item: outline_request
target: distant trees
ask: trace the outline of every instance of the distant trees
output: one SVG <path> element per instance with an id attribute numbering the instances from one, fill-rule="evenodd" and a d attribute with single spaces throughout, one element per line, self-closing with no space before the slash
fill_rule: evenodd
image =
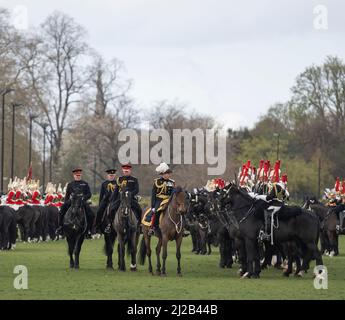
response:
<path id="1" fill-rule="evenodd" d="M 100 181 L 106 168 L 112 166 L 119 167 L 118 152 L 121 144 L 118 140 L 119 132 L 125 128 L 141 129 L 140 124 L 148 120 L 151 129 L 166 129 L 172 135 L 173 129 L 199 129 L 219 128 L 212 115 L 202 115 L 190 110 L 184 105 L 175 101 L 161 101 L 154 103 L 149 110 L 140 110 L 131 94 L 132 80 L 126 75 L 124 64 L 116 58 L 107 61 L 88 45 L 86 30 L 70 17 L 60 12 L 52 12 L 36 30 L 24 33 L 17 32 L 9 22 L 9 13 L 0 7 L 0 88 L 12 87 L 16 90 L 8 99 L 23 103 L 25 107 L 17 109 L 16 154 L 25 153 L 27 141 L 28 117 L 29 111 L 39 115 L 39 121 L 49 123 L 48 141 L 52 135 L 54 166 L 53 180 L 67 181 L 70 177 L 70 169 L 77 164 L 85 168 L 86 179 Z M 224 179 L 232 180 L 240 164 L 248 159 L 258 163 L 260 159 L 276 159 L 277 133 L 280 138 L 280 157 L 283 162 L 283 170 L 289 174 L 289 186 L 296 194 L 317 193 L 317 174 L 319 161 L 321 161 L 321 187 L 329 186 L 337 175 L 345 177 L 345 63 L 337 57 L 329 56 L 321 66 L 313 65 L 305 69 L 297 78 L 288 101 L 274 104 L 253 128 L 227 129 L 227 167 Z M 209 177 L 205 165 L 173 165 L 173 151 L 171 142 L 170 162 L 177 180 L 189 187 L 203 185 Z M 154 165 L 137 165 L 134 172 L 141 180 L 150 182 L 155 176 Z M 23 175 L 27 169 L 27 154 L 15 160 L 15 173 Z M 10 146 L 9 137 L 11 108 L 8 103 L 6 107 L 6 149 Z M 34 151 L 34 166 L 37 173 L 41 164 L 37 146 Z M 35 130 L 34 141 L 40 143 L 41 130 Z M 145 183 L 143 193 L 150 193 L 151 183 Z M 194 160 L 196 152 L 195 143 L 192 147 Z M 182 141 L 182 149 L 191 147 Z M 11 159 L 6 155 L 6 168 Z"/>
<path id="2" fill-rule="evenodd" d="M 291 189 L 300 194 L 311 193 L 316 194 L 318 185 L 318 164 L 321 160 L 321 187 L 333 185 L 335 176 L 345 177 L 345 160 L 343 156 L 345 148 L 345 65 L 338 57 L 327 57 L 325 62 L 320 66 L 312 66 L 307 68 L 297 77 L 296 82 L 292 89 L 292 98 L 285 103 L 272 106 L 250 132 L 250 137 L 241 141 L 241 147 L 236 159 L 251 158 L 257 162 L 260 158 L 266 158 L 275 159 L 276 139 L 274 133 L 280 133 L 280 157 L 283 161 L 283 168 L 287 170 L 290 176 L 289 183 Z"/>

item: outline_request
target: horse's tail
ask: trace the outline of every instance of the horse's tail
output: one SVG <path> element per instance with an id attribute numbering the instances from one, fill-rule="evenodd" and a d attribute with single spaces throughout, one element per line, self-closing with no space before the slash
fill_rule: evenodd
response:
<path id="1" fill-rule="evenodd" d="M 139 254 L 138 260 L 140 265 L 144 265 L 145 263 L 146 254 L 147 250 L 145 242 L 145 239 L 143 235 L 140 245 Z"/>

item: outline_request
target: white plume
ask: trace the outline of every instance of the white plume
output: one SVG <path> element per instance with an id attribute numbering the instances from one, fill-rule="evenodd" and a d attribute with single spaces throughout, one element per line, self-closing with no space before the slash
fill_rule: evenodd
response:
<path id="1" fill-rule="evenodd" d="M 161 173 L 163 173 L 167 171 L 168 169 L 169 171 L 169 166 L 164 162 L 163 162 L 156 168 L 156 172 L 160 174 Z"/>

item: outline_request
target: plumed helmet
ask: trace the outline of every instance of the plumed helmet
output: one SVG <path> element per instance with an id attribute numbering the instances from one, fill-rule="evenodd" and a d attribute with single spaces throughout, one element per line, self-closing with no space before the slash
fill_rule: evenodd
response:
<path id="1" fill-rule="evenodd" d="M 164 162 L 163 162 L 156 168 L 156 172 L 159 174 L 170 173 L 172 172 L 168 165 Z"/>

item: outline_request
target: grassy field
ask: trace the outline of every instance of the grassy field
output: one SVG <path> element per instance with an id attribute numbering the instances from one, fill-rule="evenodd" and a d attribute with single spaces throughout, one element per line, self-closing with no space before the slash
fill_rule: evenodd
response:
<path id="1" fill-rule="evenodd" d="M 170 243 L 168 259 L 168 278 L 149 275 L 147 271 L 147 265 L 139 267 L 138 272 L 128 272 L 110 271 L 105 269 L 105 258 L 103 254 L 103 239 L 86 241 L 83 246 L 81 258 L 81 270 L 72 270 L 68 269 L 67 247 L 65 241 L 31 244 L 19 243 L 15 251 L 5 252 L 0 252 L 0 299 L 199 299 L 331 299 L 345 299 L 345 257 L 344 253 L 337 257 L 324 257 L 324 263 L 328 269 L 328 290 L 314 290 L 311 271 L 302 279 L 293 277 L 287 278 L 282 276 L 281 271 L 273 269 L 264 270 L 260 279 L 239 279 L 236 273 L 238 268 L 236 264 L 233 269 L 219 269 L 218 264 L 218 249 L 214 249 L 213 255 L 207 256 L 201 256 L 191 253 L 191 242 L 189 237 L 183 241 L 182 260 L 183 277 L 176 277 L 176 264 L 174 243 Z M 14 267 L 19 264 L 24 265 L 28 268 L 28 290 L 16 290 L 13 286 L 13 281 L 16 276 L 13 272 Z M 339 251 L 345 252 L 345 237 L 342 237 Z M 113 261 L 117 263 L 117 258 Z"/>

